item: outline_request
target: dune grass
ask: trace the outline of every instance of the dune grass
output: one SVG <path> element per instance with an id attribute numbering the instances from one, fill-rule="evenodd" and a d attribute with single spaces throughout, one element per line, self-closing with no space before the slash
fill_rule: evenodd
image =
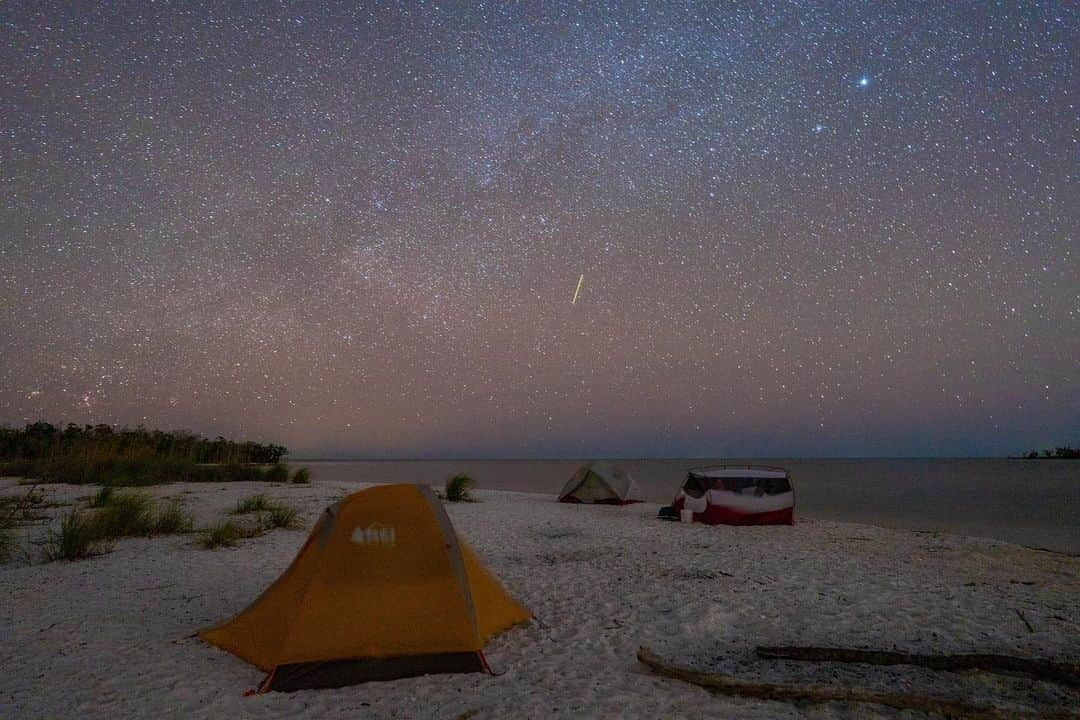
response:
<path id="1" fill-rule="evenodd" d="M 152 498 L 142 493 L 121 493 L 103 488 L 88 503 L 93 513 L 85 513 L 73 510 L 63 518 L 59 530 L 50 532 L 45 545 L 46 560 L 77 560 L 100 554 L 106 551 L 114 540 L 129 537 L 149 537 L 190 532 L 193 527 L 193 518 L 177 500 L 170 501 L 162 508 L 157 507 Z"/>
<path id="2" fill-rule="evenodd" d="M 297 512 L 296 508 L 273 502 L 264 494 L 256 494 L 238 501 L 230 515 L 240 515 L 257 513 L 259 517 L 259 523 L 267 529 L 296 527 Z"/>
<path id="3" fill-rule="evenodd" d="M 59 530 L 50 532 L 45 544 L 45 556 L 48 561 L 64 560 L 71 561 L 83 559 L 99 554 L 104 551 L 102 539 L 90 519 L 73 509 L 63 519 Z"/>
<path id="4" fill-rule="evenodd" d="M 311 473 L 309 468 L 305 467 L 301 467 L 295 471 L 292 477 L 291 482 L 295 484 L 310 484 Z"/>
<path id="5" fill-rule="evenodd" d="M 241 531 L 240 526 L 231 521 L 223 521 L 203 531 L 200 541 L 201 546 L 206 549 L 215 549 L 221 547 L 231 547 L 235 545 L 240 536 Z"/>
<path id="6" fill-rule="evenodd" d="M 269 509 L 262 521 L 265 528 L 270 529 L 282 528 L 285 529 L 293 528 L 298 525 L 297 512 L 296 508 L 285 506 L 276 506 Z"/>
<path id="7" fill-rule="evenodd" d="M 144 537 L 153 535 L 156 524 L 153 500 L 143 493 L 113 493 L 104 505 L 98 508 L 90 521 L 100 537 L 104 539 L 113 539 L 123 537 Z"/>
<path id="8" fill-rule="evenodd" d="M 265 494 L 256 494 L 243 499 L 239 500 L 234 508 L 230 513 L 232 515 L 238 515 L 262 512 L 269 510 L 275 506 Z"/>
<path id="9" fill-rule="evenodd" d="M 92 519 L 92 523 L 101 538 L 110 540 L 122 537 L 148 537 L 158 535 L 189 533 L 193 527 L 193 519 L 179 501 L 171 500 L 162 508 L 157 508 L 150 497 L 141 493 L 107 493 L 102 500 L 103 493 L 99 492 L 93 502 L 102 501 Z"/>
<path id="10" fill-rule="evenodd" d="M 473 500 L 469 490 L 474 485 L 474 480 L 468 474 L 460 473 L 453 476 L 446 481 L 445 488 L 445 499 L 450 502 L 469 502 Z"/>
<path id="11" fill-rule="evenodd" d="M 234 546 L 238 540 L 256 537 L 274 529 L 291 529 L 299 526 L 297 508 L 273 502 L 264 494 L 257 494 L 239 500 L 229 514 L 233 516 L 256 514 L 255 522 L 241 523 L 231 519 L 226 519 L 202 531 L 200 545 L 206 549 Z"/>
<path id="12" fill-rule="evenodd" d="M 261 521 L 253 525 L 244 525 L 231 520 L 224 520 L 204 530 L 201 535 L 199 543 L 204 549 L 214 549 L 222 547 L 234 547 L 238 540 L 256 537 L 262 534 L 267 530 Z"/>
<path id="13" fill-rule="evenodd" d="M 194 524 L 193 519 L 178 501 L 170 501 L 157 515 L 154 525 L 154 534 L 159 535 L 186 533 L 192 531 Z"/>

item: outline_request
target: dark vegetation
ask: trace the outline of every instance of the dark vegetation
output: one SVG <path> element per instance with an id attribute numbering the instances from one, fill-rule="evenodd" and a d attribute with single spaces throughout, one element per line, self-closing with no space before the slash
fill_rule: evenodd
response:
<path id="1" fill-rule="evenodd" d="M 472 501 L 470 490 L 475 481 L 467 474 L 460 473 L 453 476 L 446 481 L 445 488 L 445 500 L 452 502 L 468 502 Z"/>
<path id="2" fill-rule="evenodd" d="M 238 501 L 236 505 L 230 514 L 237 515 L 255 513 L 269 510 L 273 505 L 267 496 L 263 494 L 256 494 Z"/>
<path id="3" fill-rule="evenodd" d="M 239 539 L 254 537 L 262 533 L 261 526 L 245 526 L 230 520 L 226 520 L 215 525 L 204 531 L 200 543 L 205 549 L 214 549 L 220 547 L 233 547 Z"/>
<path id="4" fill-rule="evenodd" d="M 97 493 L 84 499 L 86 505 L 73 507 L 62 516 L 59 527 L 47 531 L 44 541 L 44 556 L 47 561 L 84 559 L 108 552 L 116 539 L 132 537 L 150 537 L 190 533 L 194 531 L 193 517 L 177 499 L 170 499 L 158 502 L 142 491 L 121 491 L 105 485 Z M 300 527 L 297 508 L 271 501 L 266 495 L 258 494 L 239 501 L 230 514 L 254 516 L 253 519 L 228 519 L 200 532 L 199 543 L 204 547 L 211 548 L 234 545 L 240 539 L 256 537 L 274 529 Z M 0 562 L 12 559 L 16 552 L 13 530 L 28 524 L 49 521 L 51 516 L 42 510 L 59 506 L 49 502 L 41 488 L 31 487 L 19 496 L 0 496 Z M 26 561 L 31 562 L 30 550 L 23 549 Z"/>
<path id="5" fill-rule="evenodd" d="M 191 532 L 193 525 L 192 516 L 176 501 L 170 501 L 159 508 L 150 497 L 140 493 L 119 493 L 106 486 L 92 498 L 90 504 L 93 512 L 88 513 L 73 509 L 63 518 L 59 530 L 51 531 L 44 546 L 47 560 L 77 560 L 105 552 L 114 540 L 125 537 L 147 537 Z"/>
<path id="6" fill-rule="evenodd" d="M 1030 450 L 1022 455 L 1022 459 L 1080 459 L 1080 448 L 1075 448 L 1069 445 L 1053 449 L 1044 449 L 1041 453 L 1035 450 Z"/>
<path id="7" fill-rule="evenodd" d="M 238 540 L 256 537 L 276 528 L 294 528 L 298 526 L 297 510 L 292 507 L 279 504 L 272 501 L 265 495 L 257 494 L 239 501 L 229 514 L 234 516 L 256 515 L 254 522 L 242 523 L 231 519 L 223 521 L 203 531 L 200 543 L 205 549 L 234 546 Z"/>
<path id="8" fill-rule="evenodd" d="M 0 562 L 10 559 L 15 555 L 16 545 L 14 535 L 15 530 L 24 526 L 48 521 L 50 516 L 43 511 L 48 508 L 57 507 L 48 501 L 44 493 L 38 488 L 32 486 L 19 496 L 0 496 Z"/>
<path id="9" fill-rule="evenodd" d="M 298 525 L 296 508 L 287 506 L 275 505 L 269 509 L 262 521 L 263 526 L 268 529 L 283 528 L 294 528 Z"/>
<path id="10" fill-rule="evenodd" d="M 76 560 L 86 558 L 103 552 L 102 545 L 89 519 L 84 515 L 73 509 L 63 518 L 60 530 L 51 532 L 45 546 L 46 559 L 50 561 L 63 560 Z"/>
<path id="11" fill-rule="evenodd" d="M 45 422 L 37 422 L 20 429 L 0 426 L 0 475 L 28 477 L 47 482 L 137 486 L 183 481 L 230 481 L 253 480 L 287 482 L 290 469 L 279 461 L 288 451 L 280 445 L 230 441 L 220 437 L 213 440 L 185 431 L 167 432 L 142 428 L 115 429 L 108 425 L 82 426 L 71 424 L 62 429 Z"/>

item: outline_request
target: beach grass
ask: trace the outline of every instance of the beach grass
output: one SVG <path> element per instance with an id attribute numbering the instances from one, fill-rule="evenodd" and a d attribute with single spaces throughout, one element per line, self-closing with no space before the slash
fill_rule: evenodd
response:
<path id="1" fill-rule="evenodd" d="M 199 544 L 205 549 L 215 549 L 221 547 L 231 547 L 235 545 L 237 541 L 241 536 L 241 527 L 232 521 L 223 521 L 204 530 Z"/>
<path id="2" fill-rule="evenodd" d="M 179 501 L 174 500 L 159 509 L 151 497 L 143 493 L 123 493 L 104 488 L 91 499 L 89 506 L 93 513 L 84 513 L 74 509 L 63 518 L 59 529 L 49 533 L 45 545 L 46 560 L 75 560 L 91 557 L 105 552 L 114 540 L 130 537 L 147 537 L 191 532 L 194 520 Z"/>
<path id="3" fill-rule="evenodd" d="M 190 532 L 193 528 L 194 522 L 191 516 L 178 501 L 171 501 L 157 515 L 154 525 L 154 534 L 160 535 L 173 534 L 180 534 Z"/>
<path id="4" fill-rule="evenodd" d="M 257 515 L 254 522 L 241 523 L 231 519 L 226 519 L 202 531 L 199 543 L 205 549 L 234 546 L 238 540 L 256 537 L 274 529 L 291 529 L 299 526 L 298 510 L 293 507 L 273 502 L 264 494 L 256 494 L 239 500 L 229 514 L 233 516 L 248 515 Z"/>
<path id="5" fill-rule="evenodd" d="M 239 500 L 230 512 L 231 515 L 238 515 L 262 512 L 270 510 L 274 505 L 265 494 L 256 494 Z"/>
<path id="6" fill-rule="evenodd" d="M 45 555 L 47 560 L 52 561 L 63 560 L 72 561 L 91 557 L 103 551 L 101 539 L 92 521 L 73 508 L 63 519 L 59 530 L 50 532 L 45 544 Z"/>
<path id="7" fill-rule="evenodd" d="M 230 520 L 224 520 L 206 529 L 202 533 L 199 543 L 204 549 L 214 549 L 222 547 L 234 547 L 238 540 L 253 538 L 263 534 L 267 530 L 261 521 L 253 525 L 246 525 Z"/>
<path id="8" fill-rule="evenodd" d="M 266 530 L 278 528 L 291 528 L 297 526 L 297 512 L 296 508 L 279 504 L 272 501 L 264 494 L 257 494 L 239 500 L 229 515 L 259 514 L 258 521 L 261 527 Z"/>
<path id="9" fill-rule="evenodd" d="M 141 493 L 112 493 L 104 505 L 97 509 L 90 522 L 91 526 L 101 539 L 114 539 L 122 537 L 145 537 L 155 534 L 156 520 L 153 501 L 149 496 Z"/>
<path id="10" fill-rule="evenodd" d="M 272 506 L 262 519 L 265 529 L 275 529 L 279 528 L 286 529 L 298 527 L 298 514 L 296 508 L 285 506 Z"/>
<path id="11" fill-rule="evenodd" d="M 301 467 L 296 470 L 293 475 L 291 481 L 295 484 L 310 484 L 311 472 L 309 468 L 305 467 Z"/>

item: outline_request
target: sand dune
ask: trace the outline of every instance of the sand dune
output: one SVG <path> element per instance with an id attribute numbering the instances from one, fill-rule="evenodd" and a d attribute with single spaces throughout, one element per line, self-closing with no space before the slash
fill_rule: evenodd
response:
<path id="1" fill-rule="evenodd" d="M 230 549 L 204 551 L 188 536 L 124 540 L 105 556 L 74 563 L 27 564 L 17 560 L 0 566 L 0 717 L 310 718 L 693 717 L 790 718 L 919 717 L 878 707 L 837 704 L 813 707 L 717 698 L 696 687 L 653 675 L 634 659 L 638 646 L 647 645 L 676 663 L 764 680 L 851 683 L 880 689 L 920 691 L 976 702 L 1040 709 L 1063 709 L 1080 704 L 1080 693 L 1032 680 L 939 673 L 912 668 L 824 667 L 753 659 L 758 644 L 819 644 L 935 652 L 992 652 L 1080 661 L 1080 559 L 987 540 L 808 520 L 791 527 L 710 527 L 657 521 L 655 504 L 619 508 L 559 505 L 549 496 L 480 491 L 478 503 L 448 505 L 454 524 L 510 590 L 536 613 L 537 621 L 494 639 L 486 653 L 500 675 L 435 676 L 340 689 L 244 697 L 262 678 L 255 668 L 190 636 L 194 631 L 230 616 L 245 606 L 286 567 L 305 538 L 305 531 L 278 530 Z M 306 528 L 328 504 L 360 485 L 333 482 L 298 487 L 252 483 L 162 486 L 149 492 L 182 499 L 202 526 L 218 519 L 240 498 L 259 491 L 299 507 Z M 74 486 L 44 486 L 54 501 L 69 504 L 93 489 Z M 18 542 L 35 553 L 44 525 L 17 530 Z M 4 479 L 0 494 L 16 494 L 22 489 Z"/>

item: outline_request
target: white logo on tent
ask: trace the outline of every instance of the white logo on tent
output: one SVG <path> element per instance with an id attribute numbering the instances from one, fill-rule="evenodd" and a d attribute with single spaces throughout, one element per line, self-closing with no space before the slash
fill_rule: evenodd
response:
<path id="1" fill-rule="evenodd" d="M 396 531 L 394 526 L 376 522 L 371 524 L 365 528 L 361 527 L 355 527 L 351 536 L 351 541 L 356 544 L 369 547 L 394 547 L 396 543 Z"/>

